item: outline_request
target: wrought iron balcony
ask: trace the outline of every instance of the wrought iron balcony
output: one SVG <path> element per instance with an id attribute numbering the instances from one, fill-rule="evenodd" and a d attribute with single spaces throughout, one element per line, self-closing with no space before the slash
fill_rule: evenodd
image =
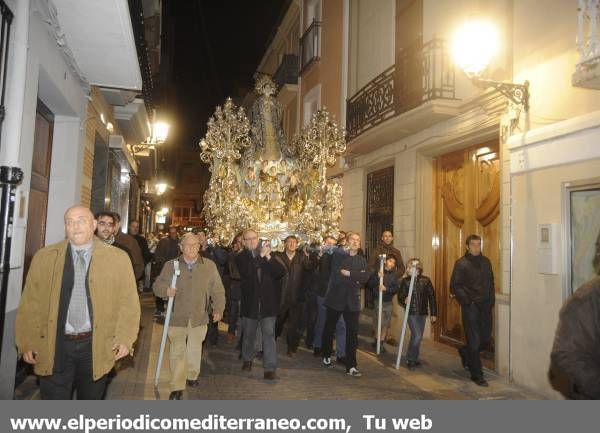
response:
<path id="1" fill-rule="evenodd" d="M 302 36 L 300 40 L 301 61 L 300 70 L 301 74 L 311 63 L 320 59 L 321 29 L 321 22 L 314 20 Z"/>
<path id="2" fill-rule="evenodd" d="M 455 99 L 455 72 L 444 40 L 435 38 L 424 44 L 420 40 L 402 50 L 398 55 L 396 64 L 388 68 L 368 83 L 347 101 L 347 128 L 349 139 L 354 138 L 388 119 L 413 109 L 428 101 L 436 99 Z"/>
<path id="3" fill-rule="evenodd" d="M 278 89 L 280 89 L 286 84 L 297 84 L 298 80 L 298 56 L 291 54 L 284 54 L 282 61 L 278 68 L 273 77 Z"/>

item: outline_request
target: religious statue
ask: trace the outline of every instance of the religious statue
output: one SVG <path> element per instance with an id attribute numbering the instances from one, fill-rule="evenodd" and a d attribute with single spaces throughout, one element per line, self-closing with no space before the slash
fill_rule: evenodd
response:
<path id="1" fill-rule="evenodd" d="M 282 157 L 286 158 L 291 156 L 291 150 L 288 146 L 283 135 L 282 120 L 283 112 L 280 104 L 274 96 L 277 89 L 275 84 L 268 75 L 262 75 L 258 77 L 255 85 L 255 89 L 259 96 L 253 104 L 251 112 L 251 120 L 253 140 L 253 145 L 248 149 L 247 153 L 253 153 L 255 157 L 262 161 L 280 161 Z"/>

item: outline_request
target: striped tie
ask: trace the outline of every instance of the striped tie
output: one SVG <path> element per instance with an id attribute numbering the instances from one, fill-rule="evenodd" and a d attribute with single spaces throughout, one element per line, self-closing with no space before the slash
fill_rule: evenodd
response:
<path id="1" fill-rule="evenodd" d="M 87 268 L 84 256 L 85 250 L 75 250 L 77 257 L 76 257 L 74 273 L 74 284 L 71 296 L 68 313 L 68 320 L 70 324 L 74 329 L 76 334 L 84 331 L 83 328 L 88 319 L 86 287 L 86 278 Z"/>

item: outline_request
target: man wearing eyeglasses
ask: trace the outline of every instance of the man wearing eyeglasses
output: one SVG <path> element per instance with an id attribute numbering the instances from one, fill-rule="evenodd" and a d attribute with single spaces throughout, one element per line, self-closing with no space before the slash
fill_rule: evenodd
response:
<path id="1" fill-rule="evenodd" d="M 243 334 L 242 349 L 243 371 L 251 371 L 253 360 L 255 356 L 255 342 L 257 327 L 261 328 L 263 341 L 263 363 L 265 380 L 276 380 L 277 354 L 275 336 L 275 326 L 276 318 L 280 310 L 281 298 L 282 279 L 286 273 L 285 264 L 272 255 L 271 247 L 269 242 L 260 242 L 256 231 L 249 229 L 243 232 L 244 250 L 237 254 L 235 258 L 240 277 L 241 293 L 241 310 Z"/>
<path id="2" fill-rule="evenodd" d="M 225 292 L 216 265 L 212 260 L 204 259 L 200 254 L 201 242 L 197 234 L 187 233 L 181 238 L 180 247 L 182 254 L 179 258 L 170 261 L 165 264 L 159 276 L 154 283 L 153 288 L 155 294 L 160 297 L 174 297 L 173 309 L 168 334 L 170 345 L 170 352 L 169 356 L 171 375 L 170 386 L 171 392 L 169 400 L 181 400 L 186 386 L 193 387 L 198 387 L 202 353 L 202 344 L 206 336 L 209 319 L 209 297 L 212 301 L 212 320 L 216 322 L 220 321 L 225 307 Z M 176 287 L 171 287 L 172 279 L 175 270 L 174 263 L 178 259 L 180 274 L 177 278 Z"/>
<path id="3" fill-rule="evenodd" d="M 97 222 L 97 227 L 95 233 L 97 237 L 109 245 L 111 245 L 124 251 L 128 256 L 132 265 L 132 270 L 134 270 L 133 265 L 133 259 L 130 250 L 124 245 L 117 241 L 114 234 L 116 229 L 114 214 L 109 211 L 100 211 L 95 214 L 95 218 Z"/>

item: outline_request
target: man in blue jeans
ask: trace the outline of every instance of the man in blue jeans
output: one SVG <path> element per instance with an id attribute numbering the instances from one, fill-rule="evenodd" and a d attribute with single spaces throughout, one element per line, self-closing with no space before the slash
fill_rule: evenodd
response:
<path id="1" fill-rule="evenodd" d="M 419 358 L 420 346 L 423 336 L 427 315 L 429 314 L 432 325 L 436 323 L 437 317 L 437 307 L 435 293 L 431 280 L 427 276 L 423 275 L 423 267 L 419 258 L 409 259 L 407 268 L 409 269 L 408 275 L 401 280 L 398 298 L 399 302 L 406 310 L 406 303 L 409 292 L 411 278 L 410 271 L 414 265 L 417 271 L 414 284 L 410 305 L 407 314 L 409 314 L 407 322 L 410 329 L 411 333 L 407 355 L 407 365 L 410 370 L 421 365 Z"/>
<path id="2" fill-rule="evenodd" d="M 480 386 L 489 386 L 483 375 L 480 357 L 480 352 L 489 346 L 491 340 L 492 318 L 492 312 L 495 302 L 495 289 L 493 272 L 490 260 L 481 254 L 481 239 L 478 235 L 472 234 L 466 238 L 467 251 L 464 256 L 457 260 L 454 266 L 450 283 L 450 292 L 454 294 L 461 306 L 463 328 L 466 336 L 466 344 L 458 350 L 464 368 L 469 370 L 473 382 Z"/>

